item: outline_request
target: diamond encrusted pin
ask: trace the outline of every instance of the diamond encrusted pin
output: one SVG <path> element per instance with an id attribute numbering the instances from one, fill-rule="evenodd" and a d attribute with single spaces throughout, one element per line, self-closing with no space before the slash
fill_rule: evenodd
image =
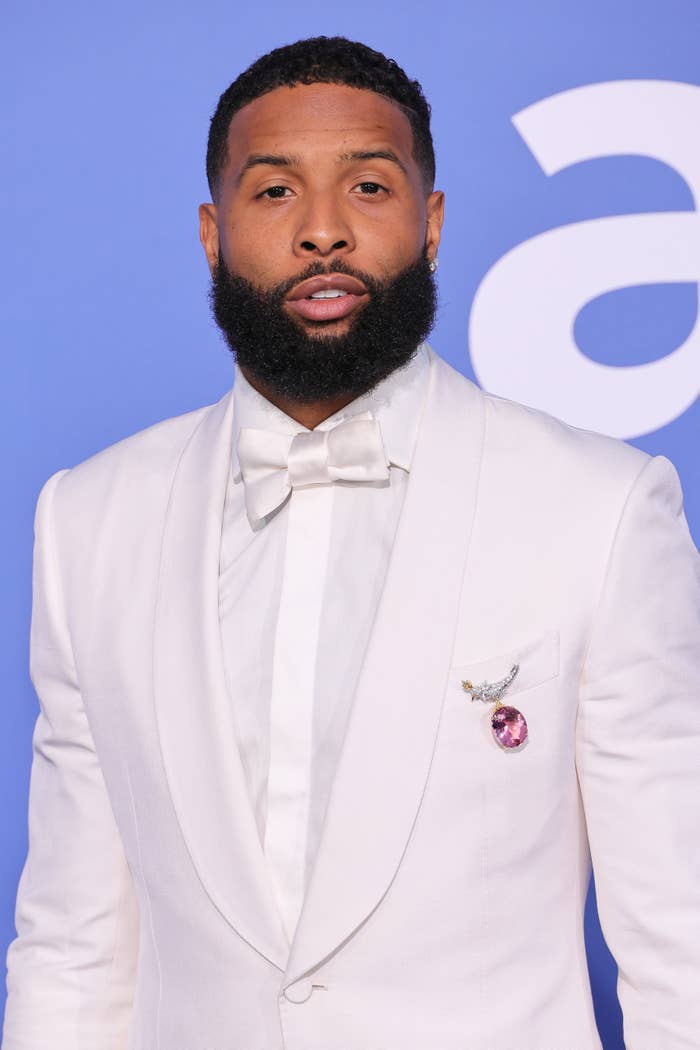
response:
<path id="1" fill-rule="evenodd" d="M 522 745 L 528 737 L 528 727 L 524 715 L 514 707 L 502 704 L 501 698 L 518 673 L 519 665 L 515 664 L 502 680 L 491 683 L 485 681 L 475 686 L 468 680 L 461 683 L 464 690 L 470 694 L 472 701 L 479 700 L 488 703 L 496 703 L 491 713 L 491 726 L 495 740 L 502 748 L 513 749 Z"/>

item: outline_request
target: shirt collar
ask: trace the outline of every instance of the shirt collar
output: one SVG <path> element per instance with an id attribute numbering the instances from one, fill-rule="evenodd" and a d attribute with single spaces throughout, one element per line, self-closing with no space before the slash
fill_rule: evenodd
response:
<path id="1" fill-rule="evenodd" d="M 409 471 L 413 454 L 423 402 L 427 387 L 429 364 L 427 344 L 422 343 L 408 364 L 394 371 L 371 391 L 357 398 L 318 425 L 317 430 L 327 430 L 343 420 L 368 410 L 379 422 L 383 440 L 390 464 Z M 309 430 L 285 413 L 252 387 L 238 367 L 234 365 L 232 475 L 237 480 L 240 475 L 237 451 L 238 437 L 243 426 L 293 434 Z"/>

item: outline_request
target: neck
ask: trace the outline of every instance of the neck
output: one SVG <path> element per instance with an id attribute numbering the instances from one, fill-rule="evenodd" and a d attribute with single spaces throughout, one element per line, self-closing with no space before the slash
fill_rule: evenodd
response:
<path id="1" fill-rule="evenodd" d="M 355 399 L 355 395 L 342 395 L 336 398 L 302 403 L 286 398 L 271 390 L 268 386 L 249 374 L 245 369 L 241 368 L 242 373 L 253 388 L 264 397 L 287 415 L 308 429 L 312 429 Z"/>

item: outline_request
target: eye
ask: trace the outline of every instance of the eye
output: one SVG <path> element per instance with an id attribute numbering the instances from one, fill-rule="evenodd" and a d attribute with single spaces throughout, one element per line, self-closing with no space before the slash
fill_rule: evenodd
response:
<path id="1" fill-rule="evenodd" d="M 385 187 L 378 183 L 371 181 L 364 181 L 358 184 L 358 187 L 361 192 L 360 195 L 375 196 L 382 192 L 386 192 Z"/>
<path id="2" fill-rule="evenodd" d="M 266 197 L 269 199 L 282 199 L 289 188 L 281 185 L 274 185 L 266 189 L 259 194 L 257 198 Z"/>

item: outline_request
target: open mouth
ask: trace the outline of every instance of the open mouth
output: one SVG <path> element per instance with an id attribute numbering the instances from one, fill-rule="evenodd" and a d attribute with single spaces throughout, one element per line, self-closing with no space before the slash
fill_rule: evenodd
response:
<path id="1" fill-rule="evenodd" d="M 329 274 L 308 279 L 293 288 L 285 301 L 291 311 L 308 320 L 317 321 L 331 321 L 340 319 L 350 314 L 369 295 L 366 286 L 356 278 L 341 274 Z"/>

